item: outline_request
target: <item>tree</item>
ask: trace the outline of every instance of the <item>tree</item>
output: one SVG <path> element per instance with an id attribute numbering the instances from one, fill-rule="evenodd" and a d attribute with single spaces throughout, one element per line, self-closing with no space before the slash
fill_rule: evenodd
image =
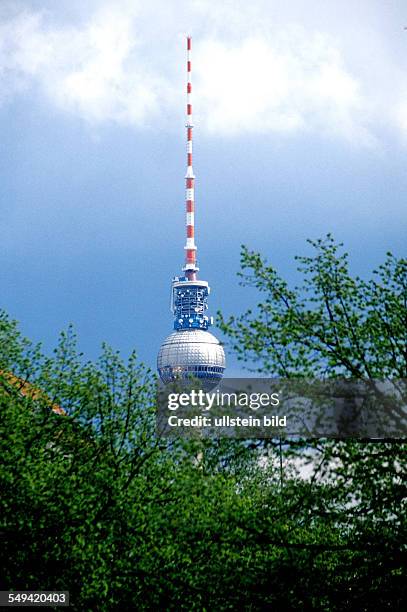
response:
<path id="1" fill-rule="evenodd" d="M 155 435 L 155 378 L 132 354 L 127 364 L 106 345 L 97 363 L 83 363 L 72 330 L 62 334 L 54 356 L 47 357 L 20 334 L 17 324 L 3 312 L 0 316 L 0 532 L 1 539 L 0 580 L 2 589 L 70 590 L 73 609 L 123 610 L 138 609 L 197 609 L 223 601 L 247 594 L 233 579 L 244 527 L 243 515 L 253 506 L 255 472 L 247 479 L 248 460 L 241 459 L 248 449 L 221 442 L 206 444 L 205 460 L 196 465 L 194 443 L 166 442 Z M 248 550 L 236 574 L 242 574 L 250 556 Z M 35 392 L 26 394 L 21 391 L 27 380 Z M 64 414 L 53 412 L 55 404 L 63 408 Z"/>
<path id="2" fill-rule="evenodd" d="M 291 288 L 272 266 L 257 253 L 242 247 L 240 276 L 242 285 L 256 288 L 263 296 L 256 309 L 225 319 L 219 312 L 219 323 L 237 357 L 258 373 L 271 376 L 332 378 L 340 376 L 364 379 L 385 378 L 405 378 L 407 371 L 407 260 L 396 258 L 390 253 L 368 281 L 350 275 L 348 263 L 348 256 L 329 234 L 325 240 L 309 241 L 314 250 L 313 255 L 297 258 L 303 279 L 302 286 Z M 335 563 L 337 586 L 327 585 L 348 603 L 342 607 L 363 606 L 357 609 L 382 609 L 391 606 L 402 606 L 404 591 L 407 532 L 406 515 L 407 488 L 405 482 L 407 454 L 407 444 L 402 441 L 368 443 L 354 440 L 294 440 L 285 444 L 286 457 L 308 462 L 314 467 L 310 481 L 316 488 L 317 496 L 310 490 L 301 503 L 308 507 L 314 519 L 319 516 L 340 530 L 344 556 Z M 330 484 L 321 496 L 321 483 Z"/>
<path id="3" fill-rule="evenodd" d="M 71 590 L 76 609 L 97 608 L 102 601 L 107 608 L 123 579 L 120 573 L 120 557 L 130 555 L 130 542 L 137 548 L 137 537 L 129 538 L 128 508 L 144 489 L 149 489 L 148 497 L 157 501 L 162 492 L 147 483 L 149 477 L 154 482 L 165 468 L 165 461 L 152 463 L 151 458 L 159 452 L 160 442 L 154 438 L 153 401 L 153 381 L 147 369 L 138 364 L 134 353 L 126 366 L 115 352 L 105 346 L 98 362 L 82 364 L 75 345 L 75 338 L 71 330 L 61 336 L 59 345 L 52 359 L 42 355 L 39 346 L 34 347 L 18 333 L 17 324 L 1 313 L 1 414 L 1 469 L 0 473 L 2 554 L 1 580 L 5 588 Z M 29 381 L 33 388 L 42 390 L 38 395 L 24 395 L 8 375 L 11 370 L 22 381 Z M 64 407 L 66 416 L 55 414 L 51 407 L 55 404 Z"/>
<path id="4" fill-rule="evenodd" d="M 326 240 L 309 241 L 315 252 L 314 256 L 296 257 L 300 264 L 298 270 L 303 274 L 304 284 L 291 290 L 287 283 L 260 255 L 243 247 L 241 254 L 241 284 L 256 288 L 264 297 L 254 313 L 250 310 L 239 317 L 232 317 L 227 321 L 220 315 L 220 327 L 231 338 L 232 347 L 245 362 L 260 361 L 257 371 L 264 374 L 285 376 L 335 376 L 340 375 L 356 377 L 394 377 L 403 378 L 407 376 L 407 259 L 397 259 L 390 253 L 369 281 L 349 275 L 348 254 L 340 252 L 340 247 L 329 234 Z"/>
<path id="5" fill-rule="evenodd" d="M 16 323 L 0 312 L 0 580 L 2 589 L 70 590 L 73 610 L 274 610 L 365 610 L 402 609 L 405 598 L 405 552 L 401 545 L 406 533 L 404 502 L 405 445 L 386 443 L 368 445 L 358 442 L 292 441 L 284 447 L 287 458 L 308 458 L 315 468 L 310 479 L 303 479 L 292 460 L 281 485 L 275 464 L 276 441 L 265 447 L 260 443 L 225 440 L 188 441 L 159 439 L 155 431 L 155 377 L 133 354 L 126 363 L 106 345 L 96 363 L 84 363 L 71 328 L 63 334 L 52 357 L 22 337 Z M 392 257 L 383 275 L 383 291 L 388 291 L 387 299 L 364 311 L 362 297 L 354 297 L 362 285 L 345 273 L 346 267 L 330 243 L 316 243 L 317 257 L 301 262 L 311 274 L 309 293 L 291 290 L 259 256 L 244 250 L 245 274 L 252 265 L 253 280 L 266 295 L 257 312 L 221 323 L 244 360 L 255 356 L 263 372 L 295 375 L 347 373 L 346 364 L 367 374 L 362 357 L 375 376 L 382 356 L 387 375 L 396 375 L 402 364 L 400 315 L 403 266 Z M 22 394 L 18 380 L 41 393 Z M 347 316 L 360 337 L 345 333 Z M 342 283 L 353 282 L 351 295 L 340 292 Z M 381 337 L 376 353 L 374 347 L 374 332 Z M 382 331 L 391 328 L 390 337 L 381 338 Z M 51 410 L 56 405 L 64 409 L 64 415 Z M 337 285 L 329 285 L 336 269 Z M 349 306 L 344 315 L 340 299 Z M 331 272 L 321 279 L 329 264 Z M 202 460 L 195 462 L 198 449 Z"/>

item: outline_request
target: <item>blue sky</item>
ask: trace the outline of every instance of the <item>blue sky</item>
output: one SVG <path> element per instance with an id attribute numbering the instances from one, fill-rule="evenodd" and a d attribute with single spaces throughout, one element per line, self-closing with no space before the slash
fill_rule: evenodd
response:
<path id="1" fill-rule="evenodd" d="M 317 238 L 331 232 L 346 244 L 355 272 L 364 274 L 381 262 L 387 249 L 403 256 L 406 239 L 407 70 L 407 15 L 402 2 L 365 1 L 253 1 L 249 8 L 246 2 L 162 1 L 93 0 L 89 1 L 5 0 L 0 7 L 0 201 L 3 228 L 1 246 L 2 306 L 21 323 L 22 331 L 51 350 L 61 329 L 73 322 L 86 357 L 95 358 L 104 340 L 127 355 L 135 346 L 141 358 L 154 367 L 159 344 L 171 330 L 172 320 L 168 307 L 171 277 L 181 270 L 184 252 L 185 96 L 185 34 L 193 36 L 194 130 L 194 168 L 196 176 L 196 230 L 201 277 L 211 282 L 211 312 L 239 313 L 256 298 L 237 284 L 240 244 L 261 251 L 289 279 L 295 280 L 294 255 L 307 252 L 306 237 Z M 229 355 L 229 374 L 237 373 L 235 361 Z"/>

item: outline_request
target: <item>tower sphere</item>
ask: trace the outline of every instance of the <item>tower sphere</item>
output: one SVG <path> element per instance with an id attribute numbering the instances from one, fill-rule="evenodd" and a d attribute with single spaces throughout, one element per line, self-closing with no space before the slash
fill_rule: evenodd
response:
<path id="1" fill-rule="evenodd" d="M 187 329 L 175 331 L 166 338 L 160 348 L 157 360 L 157 365 L 160 377 L 165 384 L 175 380 L 191 378 L 221 380 L 225 367 L 225 355 L 223 347 L 214 335 L 207 331 Z"/>

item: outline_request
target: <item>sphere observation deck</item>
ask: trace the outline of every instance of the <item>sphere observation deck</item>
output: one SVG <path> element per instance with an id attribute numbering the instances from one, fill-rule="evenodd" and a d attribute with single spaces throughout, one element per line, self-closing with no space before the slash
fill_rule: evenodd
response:
<path id="1" fill-rule="evenodd" d="M 189 378 L 206 379 L 211 379 L 215 382 L 222 378 L 225 367 L 225 355 L 223 347 L 213 334 L 204 330 L 183 329 L 175 331 L 166 338 L 160 348 L 157 361 L 159 375 L 165 384 L 179 379 L 184 380 Z"/>
<path id="2" fill-rule="evenodd" d="M 157 361 L 157 367 L 161 380 L 166 384 L 176 380 L 199 379 L 216 384 L 222 378 L 225 367 L 225 355 L 223 347 L 216 337 L 207 330 L 213 321 L 205 313 L 207 307 L 207 297 L 210 293 L 210 289 L 206 281 L 197 280 L 191 281 L 184 277 L 175 277 L 172 286 L 171 308 L 174 318 L 174 330 L 164 341 L 159 351 Z"/>

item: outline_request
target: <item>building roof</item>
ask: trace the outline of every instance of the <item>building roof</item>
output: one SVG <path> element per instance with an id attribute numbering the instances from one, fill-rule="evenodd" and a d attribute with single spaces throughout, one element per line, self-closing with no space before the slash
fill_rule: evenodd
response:
<path id="1" fill-rule="evenodd" d="M 31 383 L 17 376 L 10 372 L 5 372 L 0 370 L 0 374 L 8 383 L 16 388 L 23 396 L 28 397 L 34 400 L 44 400 L 48 401 L 53 412 L 60 415 L 65 416 L 67 413 L 57 404 L 52 402 L 43 391 Z"/>

